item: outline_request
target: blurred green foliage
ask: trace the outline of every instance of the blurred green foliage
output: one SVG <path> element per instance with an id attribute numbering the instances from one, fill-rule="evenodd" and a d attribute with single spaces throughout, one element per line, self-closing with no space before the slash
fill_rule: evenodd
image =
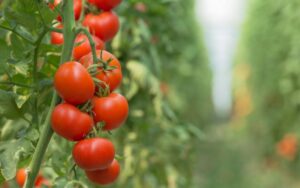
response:
<path id="1" fill-rule="evenodd" d="M 299 158 L 300 118 L 300 24 L 300 15 L 298 10 L 300 6 L 300 0 L 249 0 L 248 15 L 244 26 L 236 60 L 235 91 L 236 95 L 234 112 L 232 120 L 227 126 L 217 127 L 207 130 L 208 140 L 201 142 L 199 150 L 199 174 L 200 178 L 198 182 L 199 187 L 212 188 L 280 188 L 284 187 L 295 188 L 300 186 L 298 175 L 300 168 Z M 291 132 L 299 142 L 295 147 L 296 153 L 290 152 L 291 158 L 280 154 L 279 150 L 293 150 L 293 143 L 288 143 L 283 147 L 278 147 L 282 139 Z"/>
<path id="2" fill-rule="evenodd" d="M 284 133 L 298 129 L 297 127 L 300 121 L 300 59 L 300 32 L 299 28 L 300 22 L 300 16 L 297 10 L 300 6 L 300 2 L 296 0 L 290 0 L 288 1 L 280 0 L 274 1 L 252 1 L 250 15 L 245 29 L 243 45 L 245 49 L 246 62 L 250 64 L 251 74 L 250 82 L 251 92 L 253 97 L 254 109 L 252 116 L 254 121 L 272 132 L 274 142 L 281 138 Z"/>

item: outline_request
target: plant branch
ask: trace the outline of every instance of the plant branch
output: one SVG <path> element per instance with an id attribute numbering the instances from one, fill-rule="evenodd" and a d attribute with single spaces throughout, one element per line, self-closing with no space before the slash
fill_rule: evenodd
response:
<path id="1" fill-rule="evenodd" d="M 39 87 L 38 78 L 38 57 L 39 53 L 40 45 L 45 35 L 47 34 L 48 30 L 44 29 L 42 33 L 39 36 L 35 43 L 36 45 L 34 50 L 33 61 L 33 81 L 34 87 L 32 91 L 33 97 L 34 95 L 33 104 L 33 123 L 35 127 L 39 127 L 40 121 L 39 122 L 38 104 Z"/>
<path id="2" fill-rule="evenodd" d="M 28 169 L 28 173 L 26 181 L 24 187 L 27 188 L 33 188 L 35 180 L 38 173 L 44 156 L 48 145 L 50 141 L 53 134 L 53 131 L 50 124 L 50 119 L 53 109 L 57 103 L 58 95 L 54 92 L 49 110 L 46 119 L 44 123 L 38 143 L 31 162 Z M 63 31 L 64 37 L 64 41 L 61 59 L 60 58 L 60 63 L 63 63 L 71 59 L 72 51 L 74 43 L 75 35 L 75 23 L 73 7 L 73 0 L 63 0 L 63 18 L 64 26 Z"/>
<path id="3" fill-rule="evenodd" d="M 87 28 L 79 28 L 76 32 L 76 34 L 78 34 L 82 32 L 83 33 L 87 36 L 91 47 L 93 58 L 93 60 L 94 64 L 98 63 L 98 60 L 96 52 L 96 48 L 95 43 L 93 39 L 91 34 L 90 33 Z"/>

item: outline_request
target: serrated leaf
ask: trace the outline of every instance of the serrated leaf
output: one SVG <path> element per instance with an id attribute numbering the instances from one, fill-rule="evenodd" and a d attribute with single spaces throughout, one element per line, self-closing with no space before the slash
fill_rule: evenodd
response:
<path id="1" fill-rule="evenodd" d="M 3 91 L 5 90 L 0 90 L 0 115 L 1 115 L 9 119 L 16 119 L 21 117 L 22 115 L 20 110 L 17 106 L 17 105 L 15 101 L 15 95 L 13 92 Z"/>

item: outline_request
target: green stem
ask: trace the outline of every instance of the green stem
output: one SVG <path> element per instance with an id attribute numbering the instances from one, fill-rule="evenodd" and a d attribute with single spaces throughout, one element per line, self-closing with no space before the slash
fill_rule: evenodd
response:
<path id="1" fill-rule="evenodd" d="M 63 23 L 64 27 L 63 28 L 64 42 L 61 59 L 60 62 L 61 64 L 71 59 L 74 43 L 75 38 L 76 36 L 75 25 L 75 21 L 73 7 L 73 0 L 65 0 L 63 5 L 62 7 L 64 11 L 63 12 Z"/>
<path id="2" fill-rule="evenodd" d="M 44 156 L 48 145 L 50 141 L 53 134 L 53 131 L 50 124 L 50 119 L 53 109 L 57 103 L 58 95 L 54 92 L 49 110 L 41 132 L 41 134 L 30 164 L 28 169 L 28 173 L 25 185 L 23 186 L 26 188 L 33 188 L 35 180 L 38 173 Z M 60 64 L 70 60 L 71 58 L 75 35 L 75 23 L 73 7 L 73 0 L 63 0 L 63 15 L 64 21 L 63 19 L 64 25 L 63 31 L 64 37 L 64 42 L 61 59 L 60 60 Z"/>
<path id="3" fill-rule="evenodd" d="M 38 75 L 38 57 L 40 46 L 41 43 L 45 35 L 47 34 L 48 30 L 44 29 L 44 30 L 40 35 L 36 41 L 35 43 L 36 45 L 34 50 L 33 63 L 33 79 L 34 87 L 32 91 L 33 97 L 34 95 L 33 104 L 33 122 L 36 129 L 37 126 L 38 128 L 40 123 L 39 121 L 38 104 L 38 95 L 39 90 Z"/>
<path id="4" fill-rule="evenodd" d="M 91 47 L 93 58 L 93 60 L 94 64 L 98 63 L 98 59 L 97 56 L 95 43 L 92 37 L 92 36 L 88 30 L 89 29 L 84 28 L 80 28 L 75 32 L 78 34 L 82 32 L 83 33 L 87 36 Z"/>
<path id="5" fill-rule="evenodd" d="M 52 27 L 48 27 L 48 30 L 59 33 L 63 33 L 63 30 L 58 28 Z"/>
<path id="6" fill-rule="evenodd" d="M 82 0 L 82 5 L 83 7 L 79 18 L 78 23 L 80 23 L 81 26 L 81 22 L 82 24 L 84 17 L 85 19 L 85 12 L 86 4 L 86 0 Z"/>
<path id="7" fill-rule="evenodd" d="M 34 42 L 33 42 L 25 37 L 21 34 L 16 31 L 14 30 L 16 29 L 11 28 L 1 25 L 0 24 L 0 28 L 10 31 L 18 36 L 27 42 L 32 45 L 34 45 Z"/>
<path id="8" fill-rule="evenodd" d="M 36 149 L 33 155 L 33 157 L 28 170 L 28 177 L 24 186 L 26 187 L 24 188 L 32 188 L 34 184 L 35 180 L 40 168 L 41 162 L 42 164 L 43 157 L 46 151 L 48 145 L 50 141 L 53 134 L 53 131 L 49 123 L 50 122 L 50 118 L 54 107 L 55 107 L 57 99 L 57 94 L 55 93 L 54 92 L 51 103 L 45 122 L 43 126 L 43 129 L 41 133 L 40 138 L 36 147 Z"/>

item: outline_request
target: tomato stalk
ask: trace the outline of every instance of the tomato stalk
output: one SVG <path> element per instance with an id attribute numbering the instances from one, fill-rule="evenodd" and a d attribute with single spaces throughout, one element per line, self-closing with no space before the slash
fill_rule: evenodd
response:
<path id="1" fill-rule="evenodd" d="M 41 134 L 34 153 L 31 162 L 27 171 L 27 177 L 26 182 L 24 186 L 26 188 L 32 188 L 39 171 L 43 158 L 49 143 L 53 134 L 53 131 L 50 124 L 50 120 L 52 112 L 57 102 L 58 97 L 55 91 L 52 97 L 51 104 L 42 129 Z M 61 64 L 71 59 L 75 36 L 75 23 L 73 7 L 73 0 L 64 0 L 62 8 L 64 26 L 63 30 L 64 38 L 64 43 L 63 47 L 62 54 L 60 61 Z"/>
<path id="2" fill-rule="evenodd" d="M 33 63 L 33 82 L 34 86 L 32 92 L 33 97 L 34 95 L 33 104 L 33 114 L 34 114 L 32 119 L 33 125 L 36 127 L 34 128 L 39 127 L 40 121 L 39 122 L 38 104 L 38 94 L 39 88 L 38 77 L 37 72 L 38 74 L 38 57 L 40 46 L 41 43 L 45 35 L 47 34 L 48 30 L 46 29 L 45 28 L 38 38 L 35 43 L 36 45 L 34 50 Z"/>
<path id="3" fill-rule="evenodd" d="M 81 33 L 81 32 L 85 34 L 88 38 L 91 48 L 92 52 L 93 60 L 94 63 L 98 63 L 98 60 L 96 52 L 96 48 L 95 43 L 92 37 L 92 36 L 88 30 L 89 29 L 84 28 L 80 28 L 77 30 L 77 34 Z"/>

